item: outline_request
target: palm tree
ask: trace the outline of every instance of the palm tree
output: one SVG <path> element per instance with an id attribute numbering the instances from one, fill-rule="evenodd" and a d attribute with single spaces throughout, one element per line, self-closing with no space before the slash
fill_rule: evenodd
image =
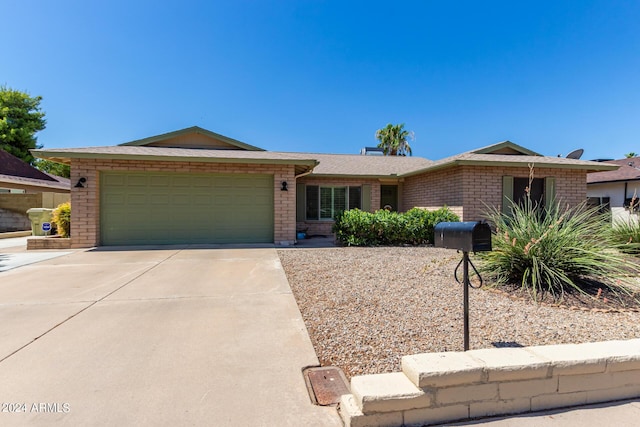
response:
<path id="1" fill-rule="evenodd" d="M 412 151 L 408 141 L 408 139 L 414 140 L 414 134 L 404 129 L 404 124 L 393 125 L 389 123 L 387 126 L 381 129 L 377 130 L 375 135 L 379 142 L 378 147 L 383 149 L 384 155 L 406 156 L 407 154 L 411 155 Z"/>
<path id="2" fill-rule="evenodd" d="M 626 158 L 630 158 L 638 156 L 638 154 L 634 152 L 632 152 L 625 154 L 625 156 Z"/>

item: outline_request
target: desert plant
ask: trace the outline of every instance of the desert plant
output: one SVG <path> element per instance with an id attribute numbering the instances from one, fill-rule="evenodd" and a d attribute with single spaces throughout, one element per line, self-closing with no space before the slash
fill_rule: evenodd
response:
<path id="1" fill-rule="evenodd" d="M 625 253 L 636 255 L 640 255 L 640 221 L 637 217 L 633 216 L 626 220 L 618 219 L 614 220 L 608 235 L 613 246 L 621 251 Z"/>
<path id="2" fill-rule="evenodd" d="M 637 264 L 631 262 L 611 245 L 607 235 L 609 224 L 598 212 L 597 208 L 588 209 L 585 203 L 575 207 L 562 208 L 559 202 L 553 200 L 546 209 L 527 198 L 523 204 L 511 203 L 511 215 L 501 212 L 496 208 L 490 208 L 487 216 L 494 225 L 496 230 L 493 240 L 493 251 L 482 254 L 481 270 L 498 284 L 517 284 L 531 293 L 535 300 L 540 294 L 549 293 L 557 300 L 561 300 L 568 290 L 583 292 L 588 283 L 600 283 L 615 291 L 627 292 L 633 280 L 632 275 L 639 272 Z"/>
<path id="3" fill-rule="evenodd" d="M 55 208 L 52 214 L 52 221 L 56 224 L 59 235 L 63 237 L 70 237 L 71 208 L 70 201 L 59 205 Z"/>

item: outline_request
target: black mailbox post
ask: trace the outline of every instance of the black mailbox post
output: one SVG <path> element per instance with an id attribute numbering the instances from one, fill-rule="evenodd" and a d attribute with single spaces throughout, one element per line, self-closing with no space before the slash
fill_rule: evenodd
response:
<path id="1" fill-rule="evenodd" d="M 464 351 L 469 350 L 469 306 L 468 302 L 469 296 L 469 287 L 472 287 L 469 277 L 469 264 L 471 266 L 480 279 L 480 287 L 482 284 L 482 279 L 480 275 L 469 259 L 469 252 L 492 251 L 491 238 L 491 230 L 489 224 L 482 222 L 441 222 L 436 225 L 434 229 L 434 246 L 439 247 L 458 250 L 463 252 L 463 258 L 458 264 L 454 272 L 454 276 L 457 282 L 463 284 L 464 328 Z M 461 264 L 463 265 L 463 282 L 459 281 L 457 272 Z"/>

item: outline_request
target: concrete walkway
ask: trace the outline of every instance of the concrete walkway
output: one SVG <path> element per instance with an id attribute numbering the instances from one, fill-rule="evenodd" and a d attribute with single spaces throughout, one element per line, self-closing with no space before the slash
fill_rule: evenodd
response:
<path id="1" fill-rule="evenodd" d="M 336 409 L 313 406 L 310 402 L 301 372 L 304 367 L 318 364 L 302 319 L 274 249 L 189 249 L 177 247 L 134 250 L 80 251 L 0 273 L 0 402 L 13 403 L 12 413 L 0 412 L 0 425 L 205 425 L 228 426 L 341 426 Z"/>
<path id="2" fill-rule="evenodd" d="M 0 238 L 0 272 L 50 259 L 71 253 L 70 252 L 54 251 L 26 251 L 27 241 L 27 237 L 12 237 L 8 238 Z"/>
<path id="3" fill-rule="evenodd" d="M 491 418 L 468 422 L 442 424 L 442 426 L 471 426 L 494 427 L 606 427 L 610 426 L 623 427 L 634 427 L 640 425 L 640 400 L 620 401 L 593 405 L 517 415 L 508 417 Z"/>

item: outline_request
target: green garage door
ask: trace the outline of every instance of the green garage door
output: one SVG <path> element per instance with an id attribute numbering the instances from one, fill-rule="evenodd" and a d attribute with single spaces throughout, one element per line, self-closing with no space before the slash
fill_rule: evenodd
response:
<path id="1" fill-rule="evenodd" d="M 274 222 L 273 175 L 247 174 L 189 174 L 167 173 L 105 172 L 101 174 L 101 245 L 169 244 L 194 243 L 272 243 Z"/>

